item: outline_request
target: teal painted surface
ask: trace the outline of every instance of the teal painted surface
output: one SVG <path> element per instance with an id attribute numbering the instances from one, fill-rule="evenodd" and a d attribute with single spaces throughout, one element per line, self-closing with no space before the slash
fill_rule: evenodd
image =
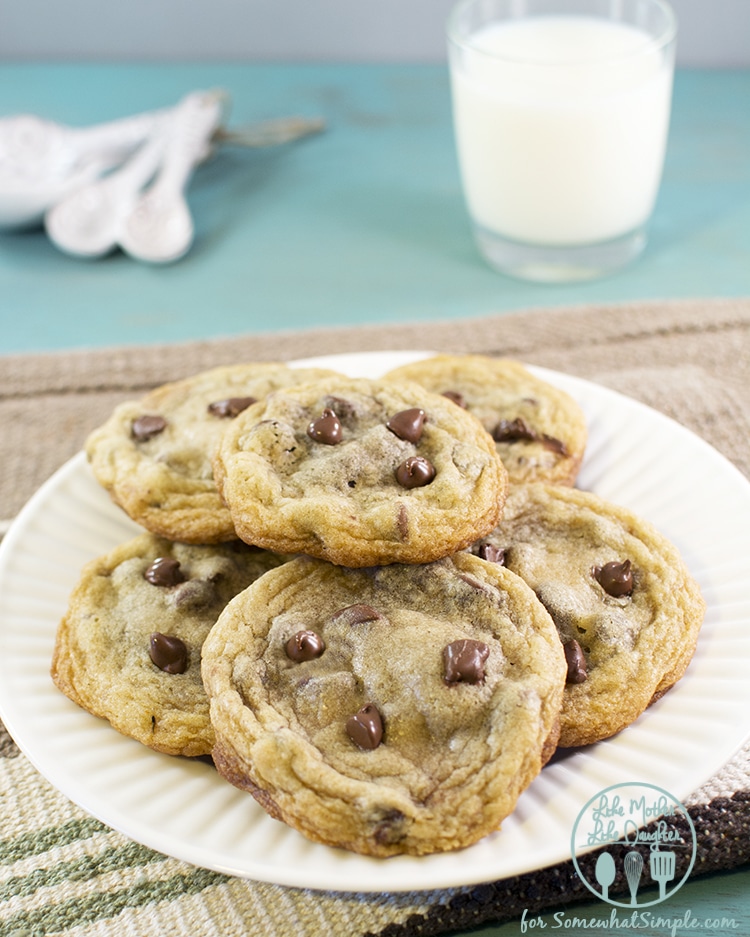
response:
<path id="1" fill-rule="evenodd" d="M 662 297 L 750 295 L 750 72 L 678 72 L 666 169 L 646 254 L 633 266 L 608 279 L 576 286 L 536 286 L 513 281 L 489 270 L 475 252 L 464 209 L 453 147 L 447 73 L 440 65 L 262 65 L 0 65 L 0 114 L 30 112 L 78 126 L 169 104 L 191 89 L 221 86 L 233 94 L 233 126 L 292 113 L 326 117 L 328 132 L 295 145 L 264 151 L 225 150 L 198 172 L 189 193 L 199 235 L 192 253 L 174 267 L 148 268 L 117 254 L 101 261 L 86 262 L 62 256 L 40 231 L 0 235 L 0 353 L 194 339 L 268 330 L 468 317 L 532 307 Z M 713 937 L 750 933 L 750 869 L 690 882 L 662 909 L 677 922 L 689 909 L 701 926 L 676 928 L 677 937 L 690 933 Z M 517 937 L 522 927 L 518 922 L 473 930 L 474 937 Z M 553 915 L 545 915 L 547 927 L 535 933 L 604 934 L 615 930 L 556 928 Z M 600 917 L 605 904 L 595 901 L 575 910 L 580 917 Z M 636 930 L 651 937 L 671 934 L 669 927 Z M 706 927 L 705 921 L 724 917 L 736 923 Z"/>
<path id="2" fill-rule="evenodd" d="M 750 295 L 750 71 L 684 71 L 676 75 L 673 118 L 665 173 L 646 254 L 628 269 L 601 281 L 567 286 L 532 285 L 511 280 L 487 268 L 474 249 L 463 204 L 453 144 L 447 70 L 441 65 L 164 65 L 0 65 L 0 114 L 30 112 L 79 126 L 172 103 L 192 88 L 224 87 L 233 95 L 232 126 L 292 113 L 323 116 L 329 124 L 326 133 L 290 146 L 264 151 L 225 150 L 198 171 L 188 194 L 197 225 L 197 242 L 186 259 L 170 267 L 146 267 L 118 253 L 100 261 L 74 260 L 55 250 L 42 231 L 0 235 L 0 352 L 172 341 L 268 330 L 468 317 L 532 307 L 645 298 Z"/>

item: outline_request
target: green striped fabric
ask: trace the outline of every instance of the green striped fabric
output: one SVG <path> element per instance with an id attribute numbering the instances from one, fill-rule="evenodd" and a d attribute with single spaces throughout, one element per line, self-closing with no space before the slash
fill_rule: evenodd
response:
<path id="1" fill-rule="evenodd" d="M 388 924 L 400 922 L 442 900 L 447 900 L 455 891 L 398 895 L 355 895 L 315 892 L 241 880 L 172 859 L 131 841 L 78 809 L 44 780 L 14 746 L 6 745 L 0 758 L 0 831 L 8 834 L 0 842 L 0 937 L 101 937 L 105 935 L 143 937 L 265 937 L 293 934 L 297 937 L 352 937 L 369 932 L 378 933 Z M 24 805 L 22 818 L 5 811 L 9 804 Z"/>

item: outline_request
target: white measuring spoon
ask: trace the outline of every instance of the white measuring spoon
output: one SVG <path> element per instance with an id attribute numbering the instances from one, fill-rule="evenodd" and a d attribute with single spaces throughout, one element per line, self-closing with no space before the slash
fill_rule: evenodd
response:
<path id="1" fill-rule="evenodd" d="M 167 143 L 170 124 L 174 118 L 169 118 L 158 125 L 149 137 L 123 166 L 106 177 L 79 188 L 50 209 L 45 215 L 45 227 L 50 240 L 63 251 L 74 256 L 90 258 L 104 256 L 116 247 L 123 222 L 140 192 L 154 175 L 162 159 Z"/>
<path id="2" fill-rule="evenodd" d="M 168 111 L 158 110 L 83 128 L 75 128 L 31 115 L 18 115 L 0 119 L 0 228 L 29 227 L 42 221 L 45 211 L 70 192 L 119 164 L 141 143 Z"/>
<path id="3" fill-rule="evenodd" d="M 194 224 L 184 193 L 195 168 L 210 150 L 210 141 L 221 122 L 226 95 L 216 92 L 196 92 L 184 100 L 176 117 L 172 135 L 161 166 L 153 183 L 137 200 L 124 220 L 119 238 L 119 246 L 133 258 L 152 263 L 170 263 L 182 257 L 191 247 L 194 237 Z"/>

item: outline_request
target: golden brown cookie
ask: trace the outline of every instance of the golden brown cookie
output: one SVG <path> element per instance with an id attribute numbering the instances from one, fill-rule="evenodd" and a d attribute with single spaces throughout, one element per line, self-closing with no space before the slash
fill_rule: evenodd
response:
<path id="1" fill-rule="evenodd" d="M 85 449 L 95 477 L 109 492 L 112 498 L 134 520 L 149 531 L 173 540 L 194 543 L 216 543 L 236 538 L 229 513 L 217 493 L 213 478 L 211 461 L 221 435 L 231 421 L 251 402 L 262 399 L 272 390 L 336 373 L 322 369 L 294 369 L 279 363 L 249 363 L 212 369 L 183 380 L 160 386 L 140 400 L 127 402 L 117 407 L 107 422 L 89 435 Z"/>
<path id="2" fill-rule="evenodd" d="M 51 671 L 56 686 L 82 708 L 109 721 L 118 731 L 150 747 L 169 754 L 195 756 L 210 753 L 213 743 L 207 700 L 201 680 L 201 648 L 206 635 L 229 600 L 265 572 L 281 563 L 282 558 L 239 542 L 203 546 L 174 543 L 145 533 L 87 564 L 71 596 L 69 606 L 58 629 Z"/>
<path id="3" fill-rule="evenodd" d="M 560 746 L 583 746 L 612 735 L 629 725 L 681 678 L 693 656 L 706 605 L 678 550 L 650 524 L 624 508 L 610 503 L 594 494 L 567 488 L 539 484 L 511 487 L 503 519 L 495 532 L 471 548 L 480 555 L 503 564 L 529 584 L 554 619 L 570 665 L 561 718 Z"/>
<path id="4" fill-rule="evenodd" d="M 386 375 L 386 379 L 415 380 L 432 392 L 445 394 L 477 417 L 496 442 L 498 451 L 507 469 L 511 483 L 543 482 L 568 485 L 574 484 L 584 453 L 587 437 L 585 417 L 579 405 L 566 393 L 532 374 L 517 361 L 477 355 L 439 355 L 394 369 Z"/>
<path id="5" fill-rule="evenodd" d="M 303 556 L 267 574 L 229 603 L 204 645 L 203 674 L 217 740 L 213 756 L 219 772 L 236 786 L 250 791 L 271 815 L 288 823 L 312 840 L 375 856 L 430 853 L 464 847 L 497 829 L 554 748 L 565 675 L 564 654 L 552 620 L 524 582 L 504 568 L 464 553 L 428 565 L 349 569 Z"/>
<path id="6" fill-rule="evenodd" d="M 217 485 L 229 509 L 237 534 L 246 541 L 283 553 L 303 553 L 351 567 L 401 562 L 427 562 L 452 553 L 470 544 L 479 529 L 488 534 L 500 517 L 508 478 L 491 438 L 475 418 L 440 395 L 432 395 L 417 384 L 346 378 L 330 378 L 276 392 L 239 415 L 223 436 L 213 467 Z"/>

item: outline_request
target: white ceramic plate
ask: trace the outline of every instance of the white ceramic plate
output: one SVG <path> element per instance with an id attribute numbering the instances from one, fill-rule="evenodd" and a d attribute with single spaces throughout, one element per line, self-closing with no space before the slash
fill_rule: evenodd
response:
<path id="1" fill-rule="evenodd" d="M 579 484 L 649 519 L 679 547 L 703 591 L 708 608 L 696 655 L 685 678 L 633 725 L 615 738 L 548 765 L 522 797 L 501 831 L 458 853 L 376 860 L 314 844 L 264 813 L 251 797 L 227 784 L 206 764 L 160 755 L 115 732 L 108 724 L 83 712 L 54 688 L 48 674 L 56 627 L 83 563 L 136 534 L 137 530 L 93 480 L 82 454 L 71 460 L 40 489 L 22 511 L 0 547 L 0 715 L 26 756 L 53 785 L 91 814 L 140 843 L 199 866 L 278 884 L 343 891 L 400 891 L 472 884 L 514 875 L 570 858 L 570 839 L 577 813 L 598 790 L 627 781 L 650 782 L 683 799 L 728 760 L 750 733 L 750 591 L 747 586 L 747 561 L 750 556 L 750 483 L 716 451 L 681 426 L 630 399 L 582 380 L 540 369 L 532 370 L 577 398 L 587 415 L 590 441 Z M 424 353 L 366 353 L 318 358 L 313 363 L 358 376 L 376 376 Z"/>

